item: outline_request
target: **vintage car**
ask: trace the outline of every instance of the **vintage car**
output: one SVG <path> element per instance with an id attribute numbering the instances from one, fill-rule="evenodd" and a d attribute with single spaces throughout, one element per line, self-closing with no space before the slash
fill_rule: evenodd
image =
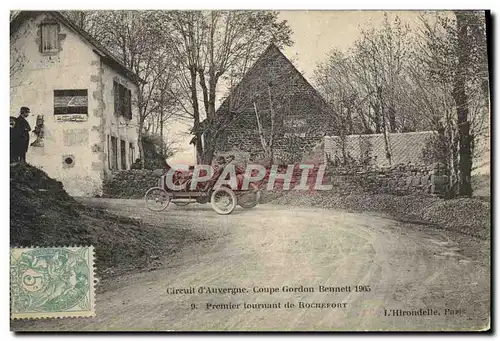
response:
<path id="1" fill-rule="evenodd" d="M 213 174 L 209 180 L 197 183 L 192 186 L 192 179 L 195 168 L 192 166 L 184 170 L 173 170 L 170 166 L 159 179 L 157 186 L 149 189 L 145 195 L 146 206 L 153 211 L 162 211 L 166 209 L 171 202 L 178 206 L 183 206 L 193 203 L 200 203 L 202 204 L 210 202 L 214 211 L 219 214 L 226 215 L 232 213 L 237 205 L 247 209 L 253 208 L 258 204 L 260 197 L 260 191 L 258 186 L 254 183 L 250 183 L 247 189 L 243 189 L 244 172 L 241 168 L 235 167 L 236 172 L 237 186 L 234 188 L 226 184 L 219 186 L 215 186 L 226 165 L 220 164 L 213 167 Z M 170 170 L 170 177 L 175 189 L 172 189 L 167 182 L 167 175 Z"/>

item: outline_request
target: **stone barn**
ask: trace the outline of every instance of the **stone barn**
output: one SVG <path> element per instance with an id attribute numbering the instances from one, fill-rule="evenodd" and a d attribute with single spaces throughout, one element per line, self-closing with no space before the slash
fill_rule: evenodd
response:
<path id="1" fill-rule="evenodd" d="M 311 152 L 322 140 L 325 135 L 335 135 L 335 115 L 322 97 L 311 85 L 277 46 L 271 44 L 243 77 L 241 81 L 231 92 L 218 109 L 216 115 L 217 119 L 220 123 L 217 134 L 216 155 L 235 154 L 248 161 L 264 160 L 272 149 L 274 163 L 287 163 L 300 161 L 304 155 Z"/>
<path id="2" fill-rule="evenodd" d="M 10 24 L 10 55 L 11 59 L 10 90 L 10 116 L 18 116 L 20 107 L 26 106 L 32 109 L 28 121 L 32 129 L 27 157 L 27 162 L 45 171 L 50 176 L 62 182 L 65 188 L 71 195 L 90 196 L 101 194 L 103 181 L 113 170 L 127 170 L 138 155 L 138 124 L 137 92 L 140 79 L 105 48 L 57 11 L 21 11 L 15 15 Z"/>

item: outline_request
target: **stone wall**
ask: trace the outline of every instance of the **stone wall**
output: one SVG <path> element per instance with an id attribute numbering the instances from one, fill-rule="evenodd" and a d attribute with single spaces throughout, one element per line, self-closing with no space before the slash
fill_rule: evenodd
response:
<path id="1" fill-rule="evenodd" d="M 399 164 L 391 167 L 374 167 L 352 166 L 344 168 L 336 168 L 330 167 L 328 170 L 329 180 L 333 187 L 333 191 L 339 195 L 362 194 L 381 194 L 404 195 L 412 194 L 445 196 L 448 188 L 449 178 L 446 174 L 444 166 L 440 164 L 435 164 L 430 166 L 426 166 L 410 164 Z"/>
<path id="2" fill-rule="evenodd" d="M 116 171 L 112 172 L 110 179 L 106 180 L 103 187 L 103 197 L 110 198 L 115 198 L 138 199 L 143 198 L 147 190 L 152 187 L 155 187 L 160 177 L 157 171 L 147 170 L 125 170 L 123 171 Z"/>
<path id="3" fill-rule="evenodd" d="M 303 137 L 296 136 L 292 137 L 282 137 L 276 140 L 274 146 L 274 164 L 287 164 L 296 163 L 302 161 L 309 160 L 313 154 L 315 163 L 324 163 L 323 152 L 323 143 L 320 137 L 309 136 Z M 244 142 L 240 142 L 235 139 L 228 143 L 225 148 L 220 147 L 217 149 L 216 156 L 223 156 L 234 155 L 240 161 L 247 163 L 263 160 L 267 157 L 262 149 L 260 140 L 258 136 L 249 133 L 245 135 Z M 316 149 L 321 144 L 321 150 Z M 239 139 L 243 138 L 240 135 Z"/>
<path id="4" fill-rule="evenodd" d="M 339 195 L 364 194 L 381 194 L 404 195 L 412 194 L 445 196 L 451 179 L 447 174 L 444 166 L 438 163 L 430 166 L 426 166 L 410 164 L 401 164 L 390 167 L 368 167 L 360 166 L 338 167 L 327 167 L 325 184 L 333 184 L 332 192 Z M 103 191 L 103 197 L 112 198 L 141 199 L 149 188 L 156 186 L 162 171 L 156 170 L 126 170 L 124 171 L 114 171 L 109 179 L 104 182 Z M 296 165 L 292 179 L 292 185 L 300 180 L 302 171 Z M 315 173 L 318 169 L 310 170 L 310 187 L 312 190 L 315 180 Z M 282 180 L 277 180 L 275 188 L 281 188 Z M 286 166 L 278 171 L 280 173 L 286 173 Z"/>

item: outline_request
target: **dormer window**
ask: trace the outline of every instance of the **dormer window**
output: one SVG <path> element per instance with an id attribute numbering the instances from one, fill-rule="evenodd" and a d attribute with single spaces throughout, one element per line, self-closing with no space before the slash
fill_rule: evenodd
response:
<path id="1" fill-rule="evenodd" d="M 59 39 L 58 41 L 59 25 L 56 23 L 43 23 L 41 26 L 41 53 L 53 53 L 59 51 Z"/>

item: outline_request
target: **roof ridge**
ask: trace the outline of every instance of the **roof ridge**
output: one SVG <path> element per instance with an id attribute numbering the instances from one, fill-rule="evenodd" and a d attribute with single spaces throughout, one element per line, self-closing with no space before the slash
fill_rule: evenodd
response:
<path id="1" fill-rule="evenodd" d="M 299 74 L 301 78 L 306 84 L 313 92 L 327 107 L 331 109 L 326 101 L 316 88 L 313 86 L 295 66 L 291 61 L 275 43 L 271 42 L 265 50 L 261 54 L 253 64 L 247 71 L 244 75 L 240 81 L 234 88 L 230 90 L 229 95 L 226 97 L 217 110 L 218 111 L 224 107 L 229 99 L 241 84 L 244 83 L 245 79 L 248 78 L 251 73 L 256 67 L 262 59 L 264 59 L 267 54 L 272 50 L 277 50 L 280 56 L 284 58 L 288 64 L 292 66 L 293 71 Z"/>

